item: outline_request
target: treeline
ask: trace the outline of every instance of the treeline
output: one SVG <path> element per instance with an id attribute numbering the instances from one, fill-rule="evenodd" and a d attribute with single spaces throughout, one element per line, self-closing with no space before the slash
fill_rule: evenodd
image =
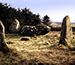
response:
<path id="1" fill-rule="evenodd" d="M 22 9 L 18 8 L 18 9 L 13 8 L 9 5 L 6 3 L 5 4 L 1 3 L 0 4 L 0 20 L 2 21 L 6 28 L 9 28 L 9 25 L 15 20 L 13 19 L 18 19 L 19 20 L 21 25 L 35 25 L 39 24 L 43 21 L 44 22 L 49 22 L 50 21 L 48 15 L 45 15 L 42 21 L 41 22 L 40 15 L 38 14 L 33 14 L 30 10 L 26 8 Z"/>

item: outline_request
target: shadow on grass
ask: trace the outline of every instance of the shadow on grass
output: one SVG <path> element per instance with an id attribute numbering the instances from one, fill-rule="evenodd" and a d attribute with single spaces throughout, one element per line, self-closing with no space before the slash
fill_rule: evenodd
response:
<path id="1" fill-rule="evenodd" d="M 66 62 L 60 63 L 60 62 L 57 64 L 53 62 L 46 63 L 45 60 L 43 63 L 42 61 L 37 59 L 37 58 L 30 59 L 28 60 L 25 56 L 25 58 L 19 53 L 21 52 L 19 52 L 15 49 L 10 49 L 10 51 L 6 54 L 0 51 L 0 59 L 1 57 L 0 61 L 0 65 L 75 65 L 75 61 L 72 59 L 68 59 L 64 61 Z M 28 51 L 27 54 L 29 54 Z M 26 53 L 25 52 L 25 54 L 26 54 Z"/>

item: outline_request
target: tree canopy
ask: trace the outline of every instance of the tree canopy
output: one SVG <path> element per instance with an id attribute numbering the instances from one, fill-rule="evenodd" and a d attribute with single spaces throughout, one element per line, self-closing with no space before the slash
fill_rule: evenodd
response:
<path id="1" fill-rule="evenodd" d="M 38 14 L 33 14 L 30 10 L 26 8 L 22 9 L 18 8 L 19 9 L 12 8 L 11 6 L 6 3 L 5 4 L 1 3 L 0 4 L 0 19 L 3 23 L 6 28 L 7 31 L 8 31 L 7 27 L 8 29 L 9 27 L 12 22 L 12 20 L 17 19 L 19 20 L 21 25 L 36 25 L 41 23 L 40 15 Z M 49 17 L 46 15 L 43 20 L 45 21 L 49 21 Z"/>

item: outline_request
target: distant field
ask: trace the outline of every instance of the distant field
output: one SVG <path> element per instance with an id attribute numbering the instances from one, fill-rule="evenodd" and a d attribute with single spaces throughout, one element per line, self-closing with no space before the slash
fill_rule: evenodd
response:
<path id="1" fill-rule="evenodd" d="M 59 25 L 57 26 L 60 27 L 62 23 L 63 22 L 54 22 Z M 75 27 L 75 23 L 73 22 L 71 23 L 72 27 Z"/>
<path id="2" fill-rule="evenodd" d="M 57 24 L 59 25 L 54 25 L 54 27 L 61 27 L 61 24 Z M 75 24 L 71 24 L 72 27 L 75 27 Z"/>
<path id="3" fill-rule="evenodd" d="M 75 27 L 75 24 L 71 24 L 72 27 Z"/>

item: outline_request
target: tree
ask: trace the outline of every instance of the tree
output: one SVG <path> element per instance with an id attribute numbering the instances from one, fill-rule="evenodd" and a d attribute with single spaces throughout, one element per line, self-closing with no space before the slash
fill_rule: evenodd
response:
<path id="1" fill-rule="evenodd" d="M 43 23 L 49 26 L 49 24 L 53 23 L 49 20 L 51 18 L 47 15 L 46 14 L 43 18 Z"/>
<path id="2" fill-rule="evenodd" d="M 43 22 L 49 22 L 50 21 L 48 15 L 45 15 L 43 18 Z"/>
<path id="3" fill-rule="evenodd" d="M 37 15 L 32 13 L 29 9 L 26 8 L 22 9 L 18 8 L 18 9 L 13 8 L 9 5 L 6 3 L 4 4 L 0 3 L 0 19 L 3 23 L 6 29 L 6 33 L 10 32 L 9 31 L 9 28 L 12 23 L 13 23 L 15 19 L 18 19 L 19 20 L 21 25 L 23 25 L 21 27 L 25 25 L 36 25 L 41 23 L 40 15 L 38 13 Z M 11 20 L 13 21 L 10 21 Z"/>

